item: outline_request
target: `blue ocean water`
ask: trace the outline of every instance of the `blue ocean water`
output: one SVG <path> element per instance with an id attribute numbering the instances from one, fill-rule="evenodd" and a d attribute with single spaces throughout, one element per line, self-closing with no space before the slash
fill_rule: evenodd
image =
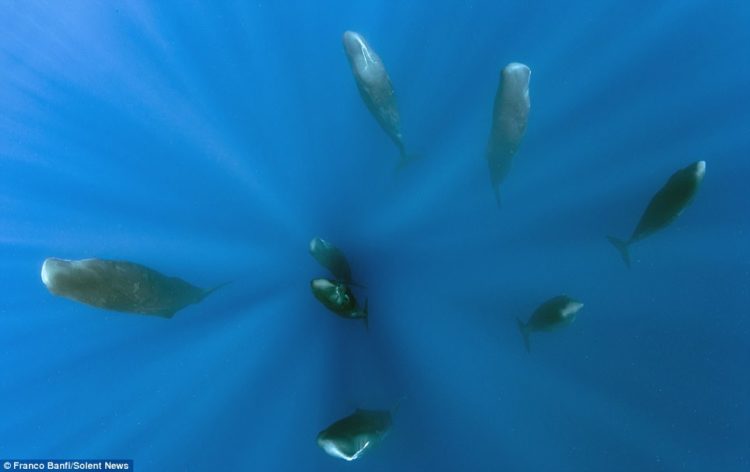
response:
<path id="1" fill-rule="evenodd" d="M 750 263 L 748 189 L 750 171 L 750 4 L 744 0 L 516 2 L 490 0 L 441 2 L 146 2 L 0 1 L 0 458 L 127 458 L 141 471 L 214 470 L 740 471 L 750 469 Z M 93 257 L 134 261 L 205 287 L 232 280 L 230 285 L 169 319 L 104 311 L 51 295 L 40 280 L 41 263 L 50 256 L 74 259 Z M 532 68 L 530 125 L 496 207 L 484 158 L 499 70 L 513 60 Z M 363 106 L 340 42 L 344 30 L 360 31 L 383 58 L 397 93 L 406 143 L 423 158 L 396 172 L 398 152 Z M 696 198 L 672 226 L 633 246 L 633 268 L 628 271 L 604 235 L 628 236 L 652 195 L 680 168 L 703 158 L 708 172 Z M 321 235 L 345 250 L 370 309 L 370 328 L 331 315 L 310 295 L 309 280 L 327 274 L 307 253 L 308 240 Z M 352 464 L 327 456 L 314 442 L 319 431 L 357 408 L 390 409 L 400 402 L 389 437 Z M 514 319 L 527 318 L 542 301 L 564 292 L 586 303 L 574 324 L 556 333 L 532 335 L 532 353 L 526 353 Z"/>

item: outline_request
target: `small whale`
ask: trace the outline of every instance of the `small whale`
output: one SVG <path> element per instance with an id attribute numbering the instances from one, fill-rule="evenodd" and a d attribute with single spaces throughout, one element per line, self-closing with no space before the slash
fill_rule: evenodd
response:
<path id="1" fill-rule="evenodd" d="M 344 254 L 339 249 L 323 239 L 316 237 L 311 240 L 309 244 L 309 252 L 321 265 L 329 270 L 336 279 L 347 284 L 351 282 L 351 272 L 349 264 Z"/>
<path id="2" fill-rule="evenodd" d="M 383 440 L 390 430 L 392 422 L 392 415 L 390 411 L 357 409 L 353 414 L 337 421 L 319 433 L 317 437 L 317 443 L 325 452 L 334 457 L 350 461 L 358 459 L 366 452 Z"/>
<path id="3" fill-rule="evenodd" d="M 528 66 L 520 63 L 511 63 L 503 67 L 494 103 L 492 126 L 486 152 L 491 178 L 491 183 L 498 205 L 500 204 L 500 185 L 507 175 L 511 167 L 513 157 L 517 152 L 526 130 L 530 108 L 529 85 L 531 71 Z"/>
<path id="4" fill-rule="evenodd" d="M 538 307 L 531 316 L 528 322 L 525 323 L 517 318 L 517 323 L 525 344 L 526 350 L 530 353 L 530 333 L 540 331 L 552 331 L 568 325 L 574 321 L 578 312 L 584 305 L 580 302 L 563 295 L 551 298 Z"/>
<path id="5" fill-rule="evenodd" d="M 68 260 L 51 257 L 46 259 L 42 265 L 41 280 L 52 294 L 96 307 L 115 311 L 171 318 L 176 312 L 188 305 L 198 303 L 221 286 L 210 289 L 204 289 L 194 286 L 179 278 L 166 276 L 145 266 L 130 262 L 99 259 Z"/>
<path id="6" fill-rule="evenodd" d="M 311 280 L 311 288 L 314 295 L 324 306 L 334 313 L 341 317 L 349 319 L 362 319 L 368 328 L 368 302 L 366 299 L 364 308 L 360 309 L 356 300 L 350 288 L 343 283 L 329 280 L 324 278 L 319 278 Z"/>
<path id="7" fill-rule="evenodd" d="M 606 236 L 619 252 L 627 267 L 631 266 L 629 251 L 630 245 L 668 226 L 680 215 L 693 199 L 705 175 L 706 161 L 697 161 L 674 173 L 660 190 L 653 196 L 636 227 L 628 240 L 624 241 L 612 236 Z"/>
<path id="8" fill-rule="evenodd" d="M 399 149 L 401 159 L 399 167 L 404 165 L 414 157 L 407 154 L 400 127 L 400 117 L 396 97 L 389 76 L 381 59 L 361 34 L 347 30 L 343 35 L 343 43 L 346 55 L 350 64 L 359 92 L 368 109 L 382 128 Z"/>

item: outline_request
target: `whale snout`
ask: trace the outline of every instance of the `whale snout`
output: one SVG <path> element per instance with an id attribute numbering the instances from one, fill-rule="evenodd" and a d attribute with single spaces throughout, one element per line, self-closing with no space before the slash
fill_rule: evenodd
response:
<path id="1" fill-rule="evenodd" d="M 562 311 L 562 317 L 571 321 L 575 318 L 578 312 L 584 305 L 583 303 L 575 300 L 571 300 L 564 308 Z"/>
<path id="2" fill-rule="evenodd" d="M 531 72 L 529 67 L 527 65 L 520 63 L 514 62 L 506 65 L 502 71 L 502 77 L 503 83 L 517 90 L 523 91 L 528 95 L 528 90 Z"/>
<path id="3" fill-rule="evenodd" d="M 318 237 L 315 237 L 310 241 L 309 246 L 309 250 L 310 254 L 315 254 L 319 252 L 327 249 L 329 245 L 326 241 Z"/>
<path id="4" fill-rule="evenodd" d="M 699 181 L 702 180 L 705 174 L 706 168 L 706 160 L 702 160 L 695 163 L 695 173 L 696 177 Z"/>
<path id="5" fill-rule="evenodd" d="M 367 49 L 367 44 L 362 35 L 356 32 L 350 31 L 346 31 L 343 35 L 342 40 L 345 50 L 348 56 L 352 57 L 362 53 L 362 49 Z"/>
<path id="6" fill-rule="evenodd" d="M 363 451 L 363 449 L 353 453 L 349 450 L 352 446 L 349 444 L 339 444 L 339 442 L 325 434 L 321 432 L 318 436 L 316 441 L 319 447 L 323 449 L 326 453 L 334 457 L 342 459 L 349 462 L 358 458 Z"/>
<path id="7" fill-rule="evenodd" d="M 66 261 L 56 258 L 48 258 L 44 260 L 41 271 L 41 277 L 42 281 L 48 288 L 54 284 L 55 279 L 65 262 Z"/>
<path id="8" fill-rule="evenodd" d="M 527 65 L 517 62 L 513 62 L 506 65 L 503 70 L 503 74 L 506 76 L 510 76 L 517 77 L 526 81 L 530 78 L 531 73 L 530 69 Z"/>
<path id="9" fill-rule="evenodd" d="M 71 262 L 67 260 L 51 257 L 44 260 L 41 270 L 41 279 L 49 291 L 56 294 L 60 292 L 60 286 L 64 285 L 65 275 L 70 272 Z"/>

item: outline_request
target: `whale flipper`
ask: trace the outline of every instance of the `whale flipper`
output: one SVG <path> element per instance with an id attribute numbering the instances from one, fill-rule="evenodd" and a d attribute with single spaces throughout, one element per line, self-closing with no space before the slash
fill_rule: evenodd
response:
<path id="1" fill-rule="evenodd" d="M 493 185 L 493 191 L 498 208 L 502 208 L 501 200 L 500 189 L 499 185 Z"/>
<path id="2" fill-rule="evenodd" d="M 407 152 L 405 145 L 399 141 L 398 146 L 400 154 L 400 159 L 396 167 L 396 171 L 399 172 L 408 165 L 416 161 L 421 159 L 422 155 Z"/>
<path id="3" fill-rule="evenodd" d="M 369 326 L 368 305 L 368 299 L 366 297 L 364 307 L 362 311 L 363 315 L 363 321 L 367 332 L 369 333 Z"/>
<path id="4" fill-rule="evenodd" d="M 201 297 L 201 301 L 216 291 L 229 285 L 234 282 L 230 281 L 228 282 L 222 283 L 218 285 L 211 288 L 205 290 Z"/>
<path id="5" fill-rule="evenodd" d="M 521 332 L 526 350 L 530 353 L 530 330 L 524 322 L 517 318 L 517 322 L 520 333 Z"/>

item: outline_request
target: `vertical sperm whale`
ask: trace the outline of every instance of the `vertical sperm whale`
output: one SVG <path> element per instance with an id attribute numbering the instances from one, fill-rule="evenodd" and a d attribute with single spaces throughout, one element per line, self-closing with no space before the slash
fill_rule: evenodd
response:
<path id="1" fill-rule="evenodd" d="M 630 258 L 629 249 L 630 245 L 668 226 L 680 215 L 693 199 L 705 175 L 706 167 L 706 161 L 697 161 L 674 173 L 660 190 L 653 196 L 628 240 L 624 241 L 612 236 L 607 236 L 608 240 L 612 243 L 619 252 L 627 267 L 630 268 Z"/>
<path id="2" fill-rule="evenodd" d="M 520 63 L 511 63 L 503 67 L 497 91 L 494 105 L 492 126 L 486 152 L 486 156 L 489 167 L 492 187 L 499 206 L 500 202 L 500 185 L 507 175 L 511 167 L 513 157 L 516 153 L 526 131 L 529 112 L 530 108 L 529 83 L 531 71 L 528 66 Z"/>
<path id="3" fill-rule="evenodd" d="M 381 59 L 361 34 L 347 30 L 343 35 L 343 45 L 358 89 L 362 99 L 370 112 L 382 128 L 399 149 L 401 159 L 399 167 L 407 163 L 411 158 L 406 151 L 400 126 L 400 116 L 395 93 L 386 69 Z"/>

